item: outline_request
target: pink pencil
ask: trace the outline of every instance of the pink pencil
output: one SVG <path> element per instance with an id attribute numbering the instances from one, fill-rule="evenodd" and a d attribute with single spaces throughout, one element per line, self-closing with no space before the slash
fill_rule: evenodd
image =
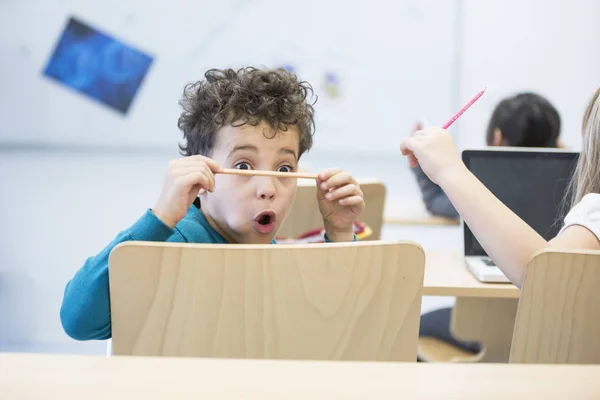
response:
<path id="1" fill-rule="evenodd" d="M 466 110 L 470 107 L 483 95 L 487 88 L 485 88 L 481 91 L 468 103 L 454 116 L 447 122 L 443 125 L 442 129 L 446 129 L 456 121 Z"/>

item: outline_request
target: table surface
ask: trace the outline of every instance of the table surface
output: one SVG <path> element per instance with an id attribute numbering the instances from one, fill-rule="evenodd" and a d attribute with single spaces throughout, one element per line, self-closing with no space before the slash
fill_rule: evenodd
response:
<path id="1" fill-rule="evenodd" d="M 213 398 L 328 398 L 444 398 L 479 399 L 586 398 L 599 398 L 600 394 L 600 365 L 555 365 L 477 364 L 328 362 L 304 361 L 243 360 L 185 358 L 119 357 L 0 353 L 0 397 L 4 400 L 37 398 L 86 399 L 134 399 L 198 398 L 202 395 L 209 395 Z"/>
<path id="2" fill-rule="evenodd" d="M 438 296 L 473 297 L 490 298 L 518 298 L 520 294 L 519 289 L 510 283 L 504 283 L 494 284 L 481 282 L 472 275 L 465 265 L 464 255 L 458 252 L 444 251 L 437 251 L 433 252 L 426 252 L 426 262 L 423 295 Z"/>

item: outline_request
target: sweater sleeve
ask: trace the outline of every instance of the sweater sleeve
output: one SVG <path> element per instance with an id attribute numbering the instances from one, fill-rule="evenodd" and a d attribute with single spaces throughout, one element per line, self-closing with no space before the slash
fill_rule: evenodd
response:
<path id="1" fill-rule="evenodd" d="M 322 236 L 324 236 L 324 242 L 327 243 L 335 243 L 332 241 L 328 238 L 326 233 Z M 355 242 L 358 241 L 357 235 L 355 234 L 353 236 L 353 240 L 351 241 Z"/>
<path id="2" fill-rule="evenodd" d="M 413 171 L 416 176 L 418 185 L 419 185 L 426 208 L 431 214 L 448 218 L 456 219 L 460 216 L 443 190 L 429 179 L 419 166 L 418 166 L 413 169 Z"/>
<path id="3" fill-rule="evenodd" d="M 65 290 L 60 312 L 61 323 L 66 333 L 72 338 L 78 340 L 104 340 L 111 337 L 111 324 L 108 267 L 108 260 L 110 253 L 115 246 L 125 241 L 161 241 L 186 242 L 178 230 L 174 230 L 167 226 L 148 209 L 145 214 L 128 229 L 118 234 L 116 238 L 95 256 L 90 257 L 67 284 Z"/>

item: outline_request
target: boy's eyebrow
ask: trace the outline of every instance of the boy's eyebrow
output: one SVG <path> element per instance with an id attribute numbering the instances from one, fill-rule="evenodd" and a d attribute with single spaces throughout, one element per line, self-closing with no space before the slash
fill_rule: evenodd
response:
<path id="1" fill-rule="evenodd" d="M 235 147 L 230 151 L 229 156 L 230 156 L 237 151 L 244 150 L 250 150 L 256 152 L 258 152 L 258 148 L 256 146 L 248 144 L 249 145 L 240 145 Z M 297 161 L 297 156 L 296 151 L 290 148 L 286 147 L 285 147 L 278 150 L 278 153 L 289 154 L 291 154 Z"/>
<path id="2" fill-rule="evenodd" d="M 235 147 L 230 151 L 229 156 L 230 156 L 237 151 L 244 150 L 250 150 L 256 152 L 258 152 L 258 148 L 256 146 L 252 145 L 240 145 Z"/>
<path id="3" fill-rule="evenodd" d="M 280 153 L 289 154 L 293 155 L 296 160 L 298 158 L 295 150 L 285 147 L 287 148 L 281 148 L 278 152 Z"/>

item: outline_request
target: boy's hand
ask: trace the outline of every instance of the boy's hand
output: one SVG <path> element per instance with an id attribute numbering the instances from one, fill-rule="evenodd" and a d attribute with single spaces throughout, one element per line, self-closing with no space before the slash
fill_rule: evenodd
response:
<path id="1" fill-rule="evenodd" d="M 459 173 L 466 169 L 455 147 L 452 137 L 448 131 L 437 127 L 428 127 L 428 128 L 414 132 L 412 136 L 403 141 L 400 148 L 403 155 L 408 157 L 410 166 L 414 168 L 418 164 L 428 177 L 436 184 L 441 185 L 443 180 L 453 176 L 458 172 Z"/>
<path id="2" fill-rule="evenodd" d="M 354 237 L 354 231 L 353 226 L 355 221 L 364 209 L 365 205 L 363 197 L 363 193 L 355 179 L 348 173 L 336 168 L 326 170 L 318 174 L 317 181 L 317 197 L 320 211 L 322 215 L 326 232 L 328 239 L 335 242 L 344 241 L 352 241 Z"/>
<path id="3" fill-rule="evenodd" d="M 152 210 L 157 217 L 169 227 L 174 228 L 179 221 L 185 216 L 188 209 L 202 189 L 213 192 L 215 183 L 214 173 L 221 170 L 220 166 L 213 160 L 200 155 L 196 155 L 174 160 L 170 162 L 164 181 L 160 196 L 156 204 Z"/>

